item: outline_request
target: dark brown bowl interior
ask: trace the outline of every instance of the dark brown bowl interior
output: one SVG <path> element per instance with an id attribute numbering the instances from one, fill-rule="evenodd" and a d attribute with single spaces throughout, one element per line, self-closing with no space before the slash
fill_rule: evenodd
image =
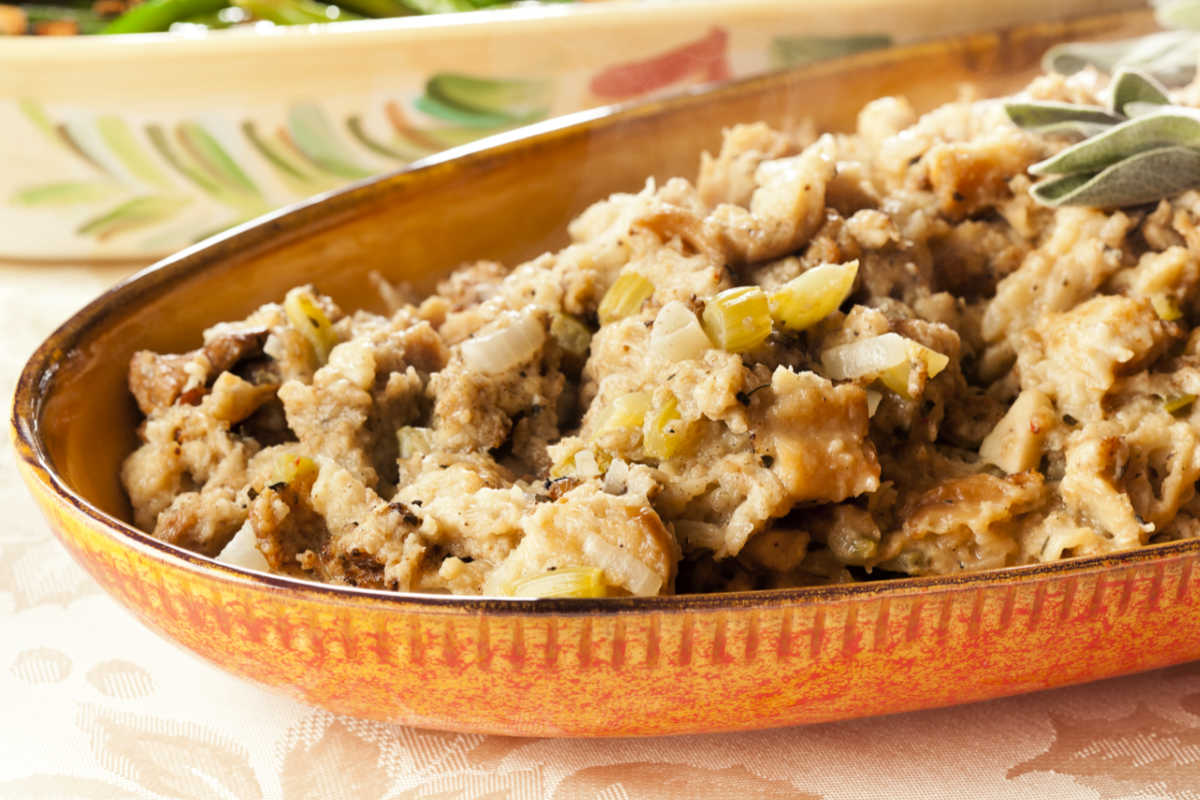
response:
<path id="1" fill-rule="evenodd" d="M 118 480 L 119 464 L 134 446 L 138 414 L 125 386 L 126 366 L 134 350 L 181 351 L 198 346 L 202 329 L 220 320 L 239 319 L 263 302 L 279 299 L 291 286 L 310 281 L 347 308 L 371 307 L 378 302 L 365 277 L 370 270 L 427 289 L 449 269 L 467 260 L 487 258 L 513 264 L 565 243 L 564 225 L 591 203 L 613 192 L 639 189 L 647 177 L 694 176 L 700 151 L 717 149 L 722 129 L 736 122 L 762 120 L 776 126 L 793 126 L 808 118 L 823 130 L 852 130 L 859 107 L 881 94 L 905 94 L 920 110 L 952 98 L 967 83 L 986 94 L 1011 90 L 1033 75 L 1043 51 L 1056 41 L 1144 32 L 1153 26 L 1148 14 L 1136 13 L 1041 25 L 862 55 L 623 109 L 584 112 L 451 152 L 395 174 L 372 180 L 276 214 L 171 257 L 101 296 L 71 319 L 37 351 L 23 373 L 14 412 L 16 431 L 69 494 L 120 521 L 129 521 L 129 507 Z"/>

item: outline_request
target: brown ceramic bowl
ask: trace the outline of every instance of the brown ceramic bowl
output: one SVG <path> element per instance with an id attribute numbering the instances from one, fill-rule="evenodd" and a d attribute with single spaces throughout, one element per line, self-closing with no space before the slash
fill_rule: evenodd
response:
<path id="1" fill-rule="evenodd" d="M 558 601 L 418 596 L 312 584 L 233 569 L 165 544 L 131 527 L 117 467 L 134 445 L 135 408 L 125 389 L 125 366 L 135 349 L 180 350 L 195 346 L 205 325 L 240 316 L 299 282 L 312 281 L 348 308 L 371 303 L 364 275 L 372 269 L 426 286 L 460 261 L 487 256 L 513 263 L 561 243 L 563 225 L 585 206 L 611 192 L 639 187 L 645 175 L 692 174 L 699 150 L 716 146 L 722 125 L 759 118 L 783 125 L 811 115 L 822 127 L 847 128 L 865 100 L 899 91 L 926 107 L 952 96 L 960 80 L 1001 92 L 1028 78 L 1045 46 L 1055 41 L 1147 27 L 1147 18 L 1123 16 L 1017 30 L 867 55 L 610 114 L 584 113 L 481 148 L 475 146 L 270 217 L 173 257 L 107 293 L 73 317 L 36 352 L 21 377 L 12 418 L 21 471 L 58 537 L 103 586 L 148 625 L 231 672 L 340 712 L 430 727 L 530 735 L 634 735 L 750 729 L 940 706 L 1106 677 L 1200 658 L 1199 539 L 1112 556 L 978 574 L 821 588 L 653 598 Z"/>

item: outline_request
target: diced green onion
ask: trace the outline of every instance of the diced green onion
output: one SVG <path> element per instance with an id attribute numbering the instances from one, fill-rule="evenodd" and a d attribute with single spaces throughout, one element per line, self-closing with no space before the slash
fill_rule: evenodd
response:
<path id="1" fill-rule="evenodd" d="M 431 429 L 426 427 L 404 426 L 397 430 L 398 450 L 399 458 L 406 460 L 415 456 L 425 455 L 433 450 L 433 433 Z"/>
<path id="2" fill-rule="evenodd" d="M 327 363 L 331 349 L 337 344 L 337 338 L 332 329 L 332 324 L 323 310 L 317 303 L 309 291 L 303 288 L 296 288 L 288 292 L 283 305 L 285 313 L 291 325 L 303 335 L 311 345 L 319 363 Z"/>
<path id="3" fill-rule="evenodd" d="M 654 286 L 648 278 L 632 270 L 628 270 L 621 273 L 602 299 L 598 308 L 598 317 L 601 325 L 605 325 L 636 313 L 647 299 L 653 294 Z"/>
<path id="4" fill-rule="evenodd" d="M 619 430 L 641 428 L 646 414 L 650 407 L 652 397 L 646 392 L 634 392 L 618 397 L 612 402 L 611 407 L 603 423 L 596 433 Z"/>
<path id="5" fill-rule="evenodd" d="M 754 349 L 765 341 L 773 328 L 767 295 L 758 286 L 742 286 L 723 291 L 707 301 L 702 317 L 703 328 L 712 342 L 728 352 L 739 353 Z"/>
<path id="6" fill-rule="evenodd" d="M 677 362 L 698 358 L 711 347 L 711 343 L 692 310 L 680 301 L 671 301 L 664 305 L 655 318 L 651 331 L 650 349 L 658 356 L 670 362 Z"/>
<path id="7" fill-rule="evenodd" d="M 1180 319 L 1184 314 L 1173 297 L 1164 293 L 1158 293 L 1151 296 L 1150 300 L 1156 313 L 1160 319 L 1168 322 Z"/>
<path id="8" fill-rule="evenodd" d="M 585 324 L 572 315 L 561 313 L 555 313 L 552 318 L 550 328 L 550 333 L 562 350 L 569 354 L 578 358 L 585 358 L 589 352 L 592 333 Z"/>
<path id="9" fill-rule="evenodd" d="M 513 587 L 512 596 L 535 598 L 591 598 L 606 597 L 608 589 L 602 569 L 591 567 L 565 568 L 520 581 Z"/>
<path id="10" fill-rule="evenodd" d="M 646 417 L 643 432 L 643 448 L 647 456 L 660 460 L 667 460 L 674 456 L 696 436 L 696 426 L 683 420 L 678 408 L 677 400 L 673 394 L 662 405 Z"/>
<path id="11" fill-rule="evenodd" d="M 1173 414 L 1188 408 L 1194 404 L 1198 395 L 1188 393 L 1168 397 L 1163 400 L 1163 407 L 1165 411 Z"/>
<path id="12" fill-rule="evenodd" d="M 828 377 L 839 380 L 867 377 L 877 378 L 886 388 L 907 399 L 912 399 L 908 387 L 912 369 L 923 367 L 928 378 L 933 378 L 948 366 L 949 357 L 893 332 L 882 335 L 859 340 L 831 348 L 821 353 L 822 367 Z"/>
<path id="13" fill-rule="evenodd" d="M 811 269 L 772 292 L 769 298 L 772 318 L 787 330 L 801 331 L 813 326 L 838 308 L 851 293 L 858 270 L 858 261 L 854 260 L 843 264 L 823 264 Z"/>

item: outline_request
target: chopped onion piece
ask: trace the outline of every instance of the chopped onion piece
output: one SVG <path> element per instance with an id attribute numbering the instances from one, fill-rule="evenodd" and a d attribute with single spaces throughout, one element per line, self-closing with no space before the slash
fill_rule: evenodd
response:
<path id="1" fill-rule="evenodd" d="M 672 301 L 664 305 L 655 318 L 651 332 L 650 347 L 654 354 L 668 361 L 675 362 L 699 358 L 711 347 L 711 343 L 695 314 L 681 301 Z"/>
<path id="2" fill-rule="evenodd" d="M 593 449 L 586 447 L 581 447 L 572 452 L 561 461 L 552 466 L 549 473 L 551 478 L 556 479 L 566 477 L 590 478 L 604 475 L 612 461 L 611 455 L 602 449 Z"/>
<path id="3" fill-rule="evenodd" d="M 247 521 L 219 553 L 216 557 L 217 561 L 236 566 L 264 572 L 270 572 L 270 566 L 266 559 L 257 546 L 257 537 L 250 522 Z"/>
<path id="4" fill-rule="evenodd" d="M 308 290 L 304 288 L 295 288 L 288 292 L 283 303 L 285 314 L 290 324 L 305 337 L 312 347 L 319 364 L 327 363 L 330 352 L 337 343 L 337 337 L 327 316 Z"/>
<path id="5" fill-rule="evenodd" d="M 541 322 L 534 315 L 508 313 L 509 324 L 505 327 L 464 341 L 461 346 L 464 363 L 469 370 L 490 374 L 499 374 L 533 358 L 545 343 L 546 331 Z"/>
<path id="6" fill-rule="evenodd" d="M 573 456 L 572 462 L 576 473 L 582 477 L 595 477 L 603 473 L 604 470 L 601 467 L 595 453 L 588 449 L 582 449 Z"/>
<path id="7" fill-rule="evenodd" d="M 770 298 L 771 317 L 786 329 L 800 331 L 812 327 L 838 308 L 851 293 L 858 270 L 858 261 L 854 260 L 843 264 L 822 264 L 805 272 L 771 293 Z"/>
<path id="8" fill-rule="evenodd" d="M 768 337 L 773 327 L 768 300 L 764 292 L 758 286 L 741 286 L 722 291 L 707 302 L 702 317 L 703 327 L 708 336 L 716 345 L 729 352 L 738 353 L 754 349 Z"/>
<path id="9" fill-rule="evenodd" d="M 908 387 L 911 370 L 915 367 L 922 366 L 928 378 L 933 378 L 949 364 L 949 357 L 893 332 L 882 335 L 859 340 L 831 348 L 821 353 L 822 367 L 827 376 L 836 380 L 841 380 L 868 377 L 878 378 L 887 388 L 908 399 L 912 399 Z"/>
<path id="10" fill-rule="evenodd" d="M 869 389 L 866 392 L 866 397 L 869 417 L 873 417 L 875 414 L 881 401 L 883 396 L 881 392 Z"/>
<path id="11" fill-rule="evenodd" d="M 606 596 L 608 588 L 602 569 L 590 567 L 560 569 L 517 582 L 513 588 L 512 595 L 518 597 L 549 598 L 594 598 Z"/>
<path id="12" fill-rule="evenodd" d="M 603 297 L 598 307 L 598 317 L 601 325 L 605 325 L 636 313 L 647 299 L 653 294 L 654 285 L 648 278 L 630 269 L 621 273 Z"/>
<path id="13" fill-rule="evenodd" d="M 397 430 L 398 450 L 398 457 L 403 460 L 431 452 L 433 448 L 433 431 L 426 427 L 404 426 Z"/>
<path id="14" fill-rule="evenodd" d="M 598 535 L 589 533 L 583 540 L 583 550 L 591 562 L 601 568 L 610 579 L 619 579 L 635 596 L 650 596 L 657 595 L 662 585 L 662 579 L 647 566 L 627 551 L 613 545 Z"/>

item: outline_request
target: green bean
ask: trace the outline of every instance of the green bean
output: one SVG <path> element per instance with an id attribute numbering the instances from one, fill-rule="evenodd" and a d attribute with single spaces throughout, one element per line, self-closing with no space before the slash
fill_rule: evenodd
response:
<path id="1" fill-rule="evenodd" d="M 173 23 L 169 30 L 174 32 L 177 26 L 188 25 L 212 29 L 222 29 L 231 27 L 240 22 L 246 21 L 249 16 L 237 9 L 238 13 L 242 15 L 243 19 L 229 19 L 226 14 L 229 8 L 225 8 L 218 11 L 188 17 Z"/>
<path id="2" fill-rule="evenodd" d="M 337 5 L 369 17 L 382 18 L 406 16 L 416 13 L 400 0 L 338 0 Z"/>
<path id="3" fill-rule="evenodd" d="M 233 4 L 243 9 L 257 19 L 269 21 L 281 25 L 299 25 L 346 20 L 363 19 L 358 15 L 344 10 L 339 7 L 311 0 L 233 0 Z"/>
<path id="4" fill-rule="evenodd" d="M 230 4 L 225 0 L 147 0 L 118 17 L 101 30 L 100 34 L 116 34 L 167 31 L 173 23 L 192 17 L 218 11 Z"/>
<path id="5" fill-rule="evenodd" d="M 56 5 L 39 5 L 20 5 L 26 15 L 28 22 L 31 27 L 39 23 L 65 21 L 75 23 L 80 34 L 93 34 L 99 32 L 107 22 L 89 8 L 78 8 Z"/>
<path id="6" fill-rule="evenodd" d="M 449 13 L 475 10 L 478 6 L 468 0 L 401 0 L 402 3 L 414 12 L 425 14 Z"/>

